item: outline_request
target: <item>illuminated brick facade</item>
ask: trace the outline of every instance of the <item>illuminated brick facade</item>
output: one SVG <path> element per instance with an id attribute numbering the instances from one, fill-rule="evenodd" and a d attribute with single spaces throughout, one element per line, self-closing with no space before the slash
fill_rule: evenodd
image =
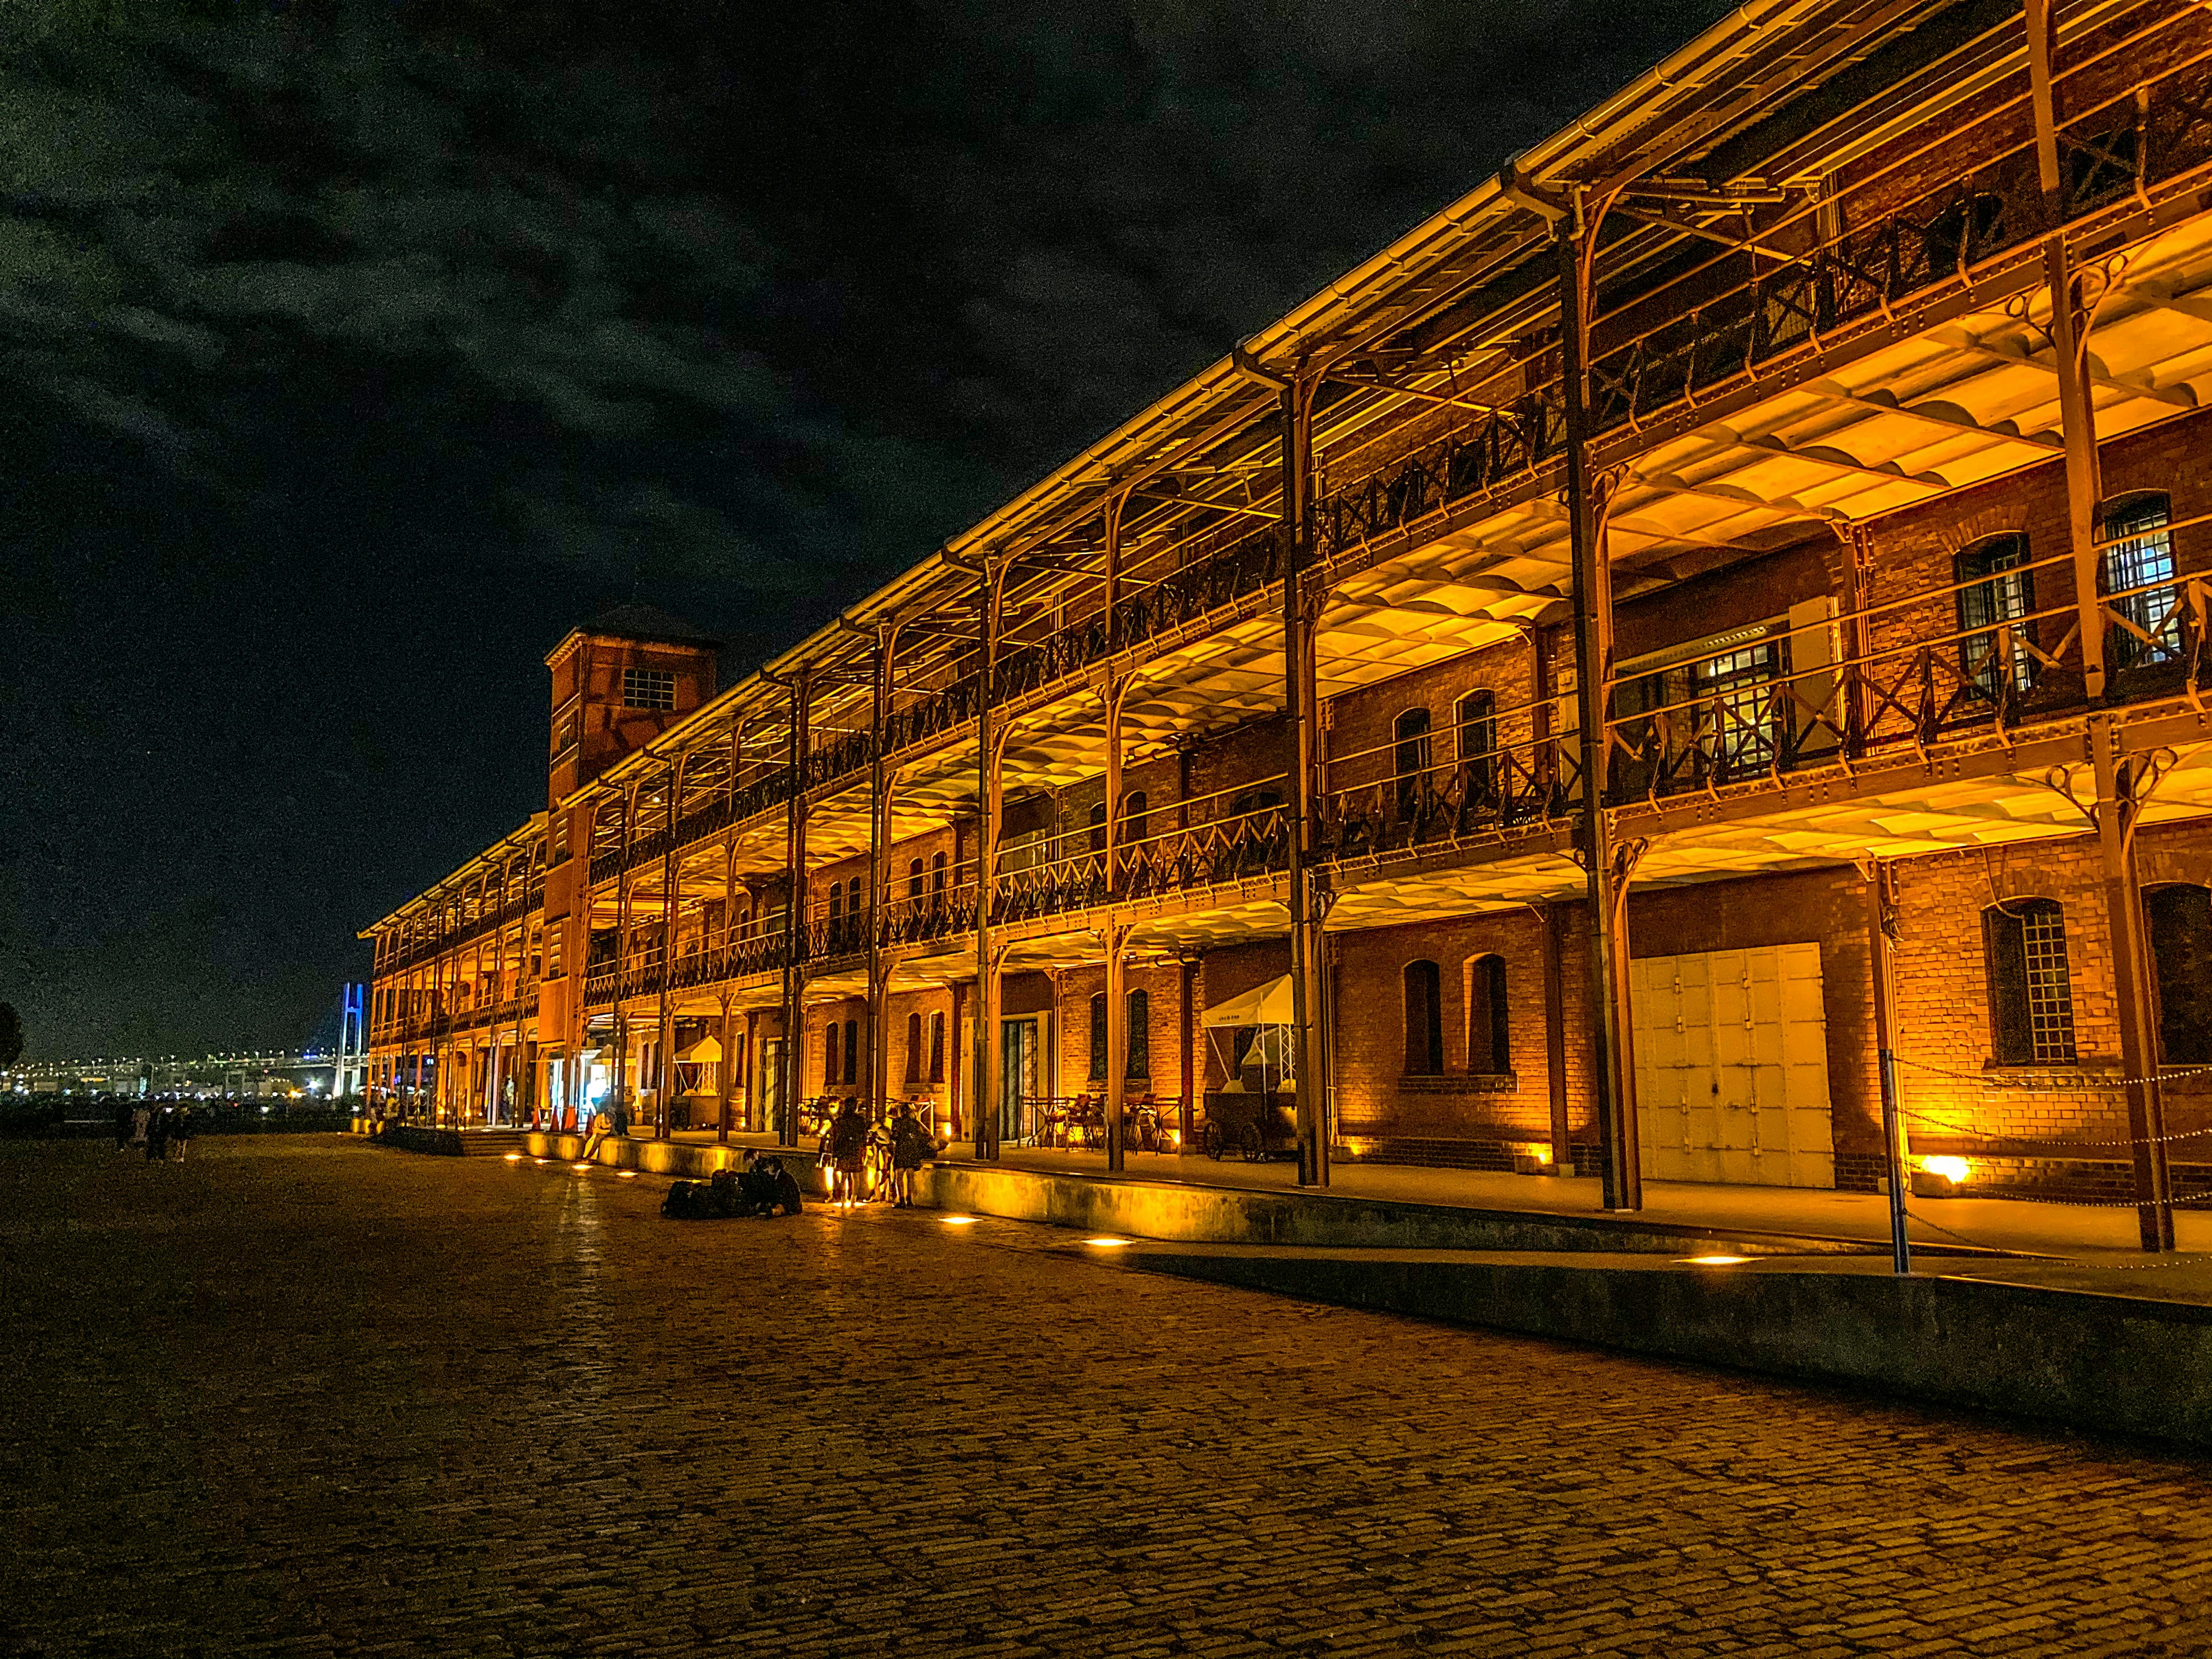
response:
<path id="1" fill-rule="evenodd" d="M 376 927 L 378 1085 L 395 1107 L 468 1118 L 513 1110 L 565 1121 L 620 1103 L 641 1133 L 799 1133 L 808 1102 L 911 1100 L 980 1155 L 1145 1122 L 1160 1146 L 1194 1136 L 1250 1076 L 1223 1063 L 1249 1050 L 1290 1066 L 1304 1176 L 1341 1157 L 1596 1170 L 1632 1204 L 1637 1173 L 1869 1188 L 1882 1174 L 1880 959 L 1888 957 L 1911 1150 L 1979 1184 L 2165 1199 L 2208 1097 L 2175 1058 L 2212 1010 L 2211 872 L 2212 740 L 2205 730 L 2212 336 L 2212 16 L 2178 3 L 2057 19 L 2055 100 L 2037 94 L 2030 23 L 1837 3 L 1725 20 L 1650 75 L 776 659 L 716 691 L 711 646 L 672 619 L 629 616 L 583 628 L 556 650 L 549 811 Z M 1281 1034 L 1208 1033 L 1206 1014 L 1286 976 Z"/>

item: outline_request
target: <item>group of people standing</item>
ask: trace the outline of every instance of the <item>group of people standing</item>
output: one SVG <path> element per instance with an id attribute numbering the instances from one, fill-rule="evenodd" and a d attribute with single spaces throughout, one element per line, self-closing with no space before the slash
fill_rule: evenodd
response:
<path id="1" fill-rule="evenodd" d="M 889 1197 L 895 1207 L 912 1207 L 913 1176 L 935 1148 L 928 1133 L 907 1103 L 898 1104 L 880 1141 L 867 1113 L 856 1100 L 847 1098 L 824 1137 L 823 1156 L 831 1170 L 832 1202 L 848 1208 L 878 1195 L 868 1188 L 868 1153 L 872 1140 L 889 1154 Z"/>
<path id="2" fill-rule="evenodd" d="M 145 1161 L 183 1162 L 194 1130 L 192 1109 L 189 1101 L 156 1107 L 144 1103 L 134 1103 L 125 1101 L 118 1103 L 115 1118 L 115 1146 L 118 1152 L 136 1146 L 143 1149 Z"/>

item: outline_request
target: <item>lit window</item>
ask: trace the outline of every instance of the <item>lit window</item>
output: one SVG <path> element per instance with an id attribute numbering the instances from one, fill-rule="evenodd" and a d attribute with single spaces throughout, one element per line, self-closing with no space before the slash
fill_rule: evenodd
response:
<path id="1" fill-rule="evenodd" d="M 1699 723 L 1711 736 L 1711 755 L 1723 776 L 1769 768 L 1779 755 L 1782 728 L 1771 686 L 1785 668 L 1775 642 L 1769 641 L 1750 644 L 1697 662 L 1692 672 Z"/>
<path id="2" fill-rule="evenodd" d="M 2103 524 L 2109 544 L 2104 550 L 2101 575 L 2104 593 L 2112 595 L 2108 608 L 2118 621 L 2109 631 L 2106 654 L 2114 669 L 2175 660 L 2182 654 L 2177 588 L 2172 585 L 2175 572 L 2167 495 L 2156 492 L 2136 495 L 2106 507 Z"/>
<path id="3" fill-rule="evenodd" d="M 623 703 L 629 708 L 659 711 L 673 710 L 675 700 L 675 676 L 672 671 L 626 666 L 623 674 Z"/>

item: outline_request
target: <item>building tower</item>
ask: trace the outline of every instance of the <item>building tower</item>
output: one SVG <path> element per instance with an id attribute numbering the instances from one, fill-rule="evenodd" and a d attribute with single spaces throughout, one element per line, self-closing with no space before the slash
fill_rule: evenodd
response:
<path id="1" fill-rule="evenodd" d="M 563 806 L 577 790 L 714 697 L 718 689 L 718 642 L 692 624 L 650 605 L 633 602 L 612 607 L 569 631 L 545 659 L 551 675 L 544 960 L 538 1024 L 548 1084 L 556 1109 L 572 1104 L 579 1085 L 573 1063 L 583 1046 L 583 989 L 592 920 L 576 896 L 587 890 L 592 829 L 589 811 L 568 812 Z"/>

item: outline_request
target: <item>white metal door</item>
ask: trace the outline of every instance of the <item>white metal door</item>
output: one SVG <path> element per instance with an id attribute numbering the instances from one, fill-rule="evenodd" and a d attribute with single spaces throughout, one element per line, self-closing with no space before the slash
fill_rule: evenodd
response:
<path id="1" fill-rule="evenodd" d="M 1630 974 L 1643 1172 L 1654 1179 L 1833 1188 L 1834 1168 L 1819 945 L 1808 943 L 1632 960 Z"/>

